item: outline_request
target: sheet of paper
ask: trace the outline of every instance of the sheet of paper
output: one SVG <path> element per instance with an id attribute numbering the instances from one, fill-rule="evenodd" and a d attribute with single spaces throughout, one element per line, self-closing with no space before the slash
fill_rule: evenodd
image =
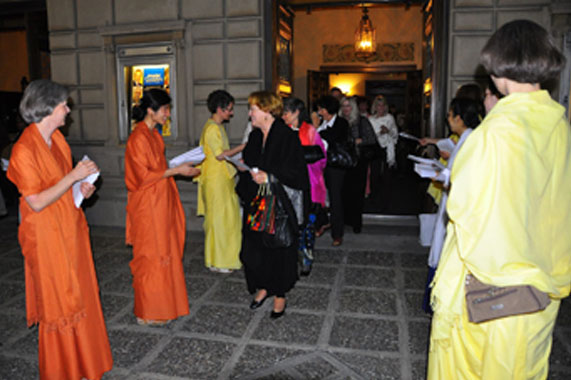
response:
<path id="1" fill-rule="evenodd" d="M 419 138 L 415 136 L 405 132 L 400 132 L 399 135 L 401 137 L 415 141 L 419 142 L 420 140 Z"/>
<path id="2" fill-rule="evenodd" d="M 425 178 L 433 178 L 437 177 L 440 172 L 441 171 L 431 165 L 427 164 L 416 163 L 414 166 L 415 171 L 420 177 Z"/>
<path id="3" fill-rule="evenodd" d="M 244 163 L 245 162 L 240 161 L 241 157 L 241 153 L 239 153 L 235 155 L 230 157 L 231 156 L 224 156 L 225 159 L 237 167 L 237 168 L 249 171 L 252 170 L 249 166 Z"/>
<path id="4" fill-rule="evenodd" d="M 192 149 L 171 159 L 169 162 L 169 167 L 172 168 L 178 166 L 183 163 L 191 162 L 191 163 L 195 164 L 199 163 L 203 161 L 205 157 L 202 146 L 197 147 Z"/>
<path id="5" fill-rule="evenodd" d="M 437 146 L 440 151 L 445 151 L 451 153 L 452 153 L 455 147 L 455 145 L 452 140 L 448 139 L 443 139 L 439 141 L 438 140 Z"/>
<path id="6" fill-rule="evenodd" d="M 80 190 L 81 183 L 86 182 L 92 184 L 96 181 L 100 174 L 100 172 L 97 172 L 90 175 L 82 180 L 78 181 L 73 184 L 72 189 L 74 201 L 76 208 L 79 208 L 81 204 L 84 199 L 84 197 Z M 87 160 L 89 159 L 87 155 L 83 155 L 82 162 L 83 160 Z"/>
<path id="7" fill-rule="evenodd" d="M 412 155 L 408 154 L 407 158 L 421 164 L 429 165 L 440 171 L 444 169 L 445 167 L 442 163 L 437 160 L 433 159 L 430 159 Z"/>

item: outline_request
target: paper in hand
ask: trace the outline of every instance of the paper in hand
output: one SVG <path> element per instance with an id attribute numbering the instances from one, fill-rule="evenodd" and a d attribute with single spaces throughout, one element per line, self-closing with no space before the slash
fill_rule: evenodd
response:
<path id="1" fill-rule="evenodd" d="M 202 146 L 197 147 L 192 149 L 182 154 L 175 157 L 169 161 L 169 167 L 172 168 L 188 162 L 195 164 L 202 162 L 205 158 L 205 154 L 204 154 Z"/>
<path id="2" fill-rule="evenodd" d="M 437 160 L 433 159 L 429 159 L 412 155 L 408 155 L 407 158 L 412 160 L 416 162 L 414 168 L 415 172 L 423 178 L 434 178 L 439 175 L 441 171 L 445 170 L 445 166 Z"/>
<path id="3" fill-rule="evenodd" d="M 442 163 L 435 159 L 430 159 L 412 155 L 408 154 L 407 158 L 418 163 L 432 166 L 437 169 L 442 170 L 446 167 L 442 164 Z"/>
<path id="4" fill-rule="evenodd" d="M 84 199 L 84 197 L 80 190 L 81 184 L 81 183 L 86 182 L 92 184 L 96 181 L 100 174 L 100 172 L 96 172 L 79 181 L 75 182 L 72 187 L 74 201 L 76 208 L 79 208 L 81 204 Z M 87 160 L 89 160 L 88 156 L 84 155 L 82 159 L 82 161 Z"/>
<path id="5" fill-rule="evenodd" d="M 445 151 L 450 153 L 454 151 L 455 145 L 452 140 L 447 138 L 448 139 L 443 139 L 437 142 L 437 146 L 440 151 Z"/>
<path id="6" fill-rule="evenodd" d="M 415 136 L 405 132 L 400 132 L 399 135 L 401 137 L 415 141 L 419 142 L 420 140 L 419 138 Z"/>
<path id="7" fill-rule="evenodd" d="M 235 157 L 239 155 L 236 155 L 231 157 L 229 156 L 224 156 L 225 159 L 237 167 L 237 168 L 248 171 L 251 171 L 252 169 L 238 158 Z M 241 152 L 240 155 L 239 157 L 241 157 Z"/>

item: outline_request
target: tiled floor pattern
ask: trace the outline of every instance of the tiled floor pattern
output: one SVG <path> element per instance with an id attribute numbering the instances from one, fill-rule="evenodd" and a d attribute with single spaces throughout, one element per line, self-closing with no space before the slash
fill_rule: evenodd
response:
<path id="1" fill-rule="evenodd" d="M 313 271 L 308 278 L 302 278 L 288 296 L 288 307 L 285 317 L 275 321 L 269 319 L 271 301 L 255 312 L 247 308 L 252 297 L 247 293 L 242 270 L 229 275 L 213 273 L 204 268 L 202 234 L 189 233 L 184 260 L 191 314 L 163 327 L 143 327 L 136 324 L 133 314 L 133 298 L 129 265 L 131 249 L 124 246 L 123 229 L 93 227 L 92 244 L 102 296 L 102 304 L 114 358 L 114 367 L 103 379 L 151 380 L 198 379 L 424 379 L 430 320 L 420 309 L 426 274 L 426 250 L 416 245 L 416 236 L 405 229 L 402 237 L 396 228 L 388 234 L 366 232 L 358 236 L 359 243 L 352 244 L 349 236 L 341 248 L 329 248 L 321 241 Z M 0 219 L 0 379 L 37 379 L 37 328 L 26 329 L 25 312 L 23 262 L 18 246 L 14 216 Z M 556 328 L 551 363 L 551 379 L 571 379 L 571 303 L 567 300 L 562 307 Z M 395 244 L 395 239 L 404 239 L 407 244 Z"/>

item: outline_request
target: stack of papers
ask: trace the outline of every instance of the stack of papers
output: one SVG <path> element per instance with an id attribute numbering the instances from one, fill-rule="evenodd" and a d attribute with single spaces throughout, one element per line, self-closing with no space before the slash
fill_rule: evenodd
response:
<path id="1" fill-rule="evenodd" d="M 81 204 L 84 199 L 84 197 L 80 190 L 81 183 L 86 182 L 92 184 L 96 181 L 100 174 L 100 172 L 97 172 L 90 175 L 82 180 L 78 181 L 73 184 L 72 189 L 74 201 L 76 208 L 79 208 Z M 83 160 L 87 160 L 89 159 L 87 155 L 83 155 L 82 162 Z"/>
<path id="2" fill-rule="evenodd" d="M 416 162 L 414 168 L 415 172 L 423 178 L 433 178 L 439 175 L 441 171 L 445 170 L 445 166 L 437 160 L 433 159 L 429 159 L 412 155 L 408 155 L 407 158 L 411 159 L 411 160 Z"/>
<path id="3" fill-rule="evenodd" d="M 445 151 L 449 153 L 452 153 L 455 147 L 455 145 L 453 141 L 451 139 L 447 138 L 448 139 L 443 139 L 437 142 L 437 146 L 440 151 Z"/>
<path id="4" fill-rule="evenodd" d="M 172 168 L 188 162 L 195 164 L 199 163 L 203 161 L 205 157 L 202 146 L 199 146 L 175 157 L 169 161 L 169 167 Z"/>

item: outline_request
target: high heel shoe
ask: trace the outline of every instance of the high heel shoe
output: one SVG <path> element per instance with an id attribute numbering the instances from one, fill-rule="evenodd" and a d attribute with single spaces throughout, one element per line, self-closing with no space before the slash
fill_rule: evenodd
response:
<path id="1" fill-rule="evenodd" d="M 285 314 L 286 306 L 287 308 L 287 303 L 284 303 L 284 306 L 282 310 L 280 311 L 278 311 L 272 310 L 270 314 L 270 319 L 274 320 L 279 318 L 283 316 Z"/>
<path id="2" fill-rule="evenodd" d="M 253 299 L 250 305 L 250 309 L 254 310 L 262 306 L 265 301 L 268 297 L 267 293 L 261 300 L 257 301 L 256 300 L 255 298 Z"/>

